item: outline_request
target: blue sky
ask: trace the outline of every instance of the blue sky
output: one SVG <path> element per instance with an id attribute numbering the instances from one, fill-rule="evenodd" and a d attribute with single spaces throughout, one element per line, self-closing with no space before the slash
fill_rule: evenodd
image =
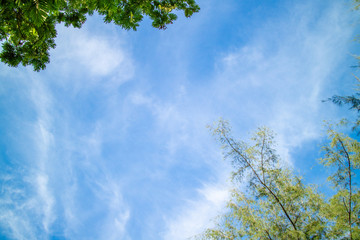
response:
<path id="1" fill-rule="evenodd" d="M 222 211 L 228 198 L 230 166 L 222 159 L 221 150 L 206 127 L 221 117 L 231 122 L 235 135 L 245 138 L 259 126 L 265 125 L 277 132 L 278 150 L 283 159 L 306 177 L 309 182 L 322 183 L 325 174 L 316 164 L 320 144 L 324 138 L 323 120 L 337 120 L 349 114 L 346 110 L 320 101 L 336 94 L 351 94 L 356 82 L 352 74 L 358 74 L 356 69 L 349 67 L 356 64 L 352 54 L 358 53 L 358 43 L 354 40 L 358 31 L 358 16 L 351 9 L 351 2 L 343 0 L 332 1 L 308 0 L 303 1 L 199 0 L 201 11 L 190 19 L 180 18 L 165 31 L 153 30 L 149 20 L 144 20 L 137 32 L 125 31 L 111 24 L 104 24 L 100 16 L 91 16 L 81 30 L 58 26 L 57 48 L 51 51 L 51 62 L 44 71 L 38 73 L 29 68 L 11 68 L 0 64 L 0 152 L 1 160 L 0 239 L 151 239 L 179 240 L 194 236 L 213 223 L 212 219 Z"/>

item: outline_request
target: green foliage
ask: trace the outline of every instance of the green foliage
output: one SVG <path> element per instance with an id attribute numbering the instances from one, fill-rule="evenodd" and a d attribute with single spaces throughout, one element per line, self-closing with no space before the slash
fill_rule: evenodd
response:
<path id="1" fill-rule="evenodd" d="M 232 198 L 228 204 L 228 212 L 221 219 L 216 228 L 207 230 L 200 238 L 205 239 L 317 239 L 326 238 L 326 225 L 320 209 L 326 204 L 323 198 L 312 186 L 305 186 L 300 177 L 294 175 L 281 161 L 275 150 L 274 134 L 268 128 L 260 128 L 251 139 L 252 144 L 250 145 L 243 141 L 237 141 L 231 136 L 229 125 L 224 121 L 220 121 L 217 127 L 213 129 L 214 134 L 223 145 L 225 157 L 231 161 L 234 168 L 233 177 L 234 183 L 240 183 L 241 187 L 234 189 Z"/>
<path id="2" fill-rule="evenodd" d="M 186 17 L 190 17 L 194 13 L 199 11 L 199 7 L 194 0 L 0 0 L 0 41 L 2 41 L 2 51 L 0 54 L 1 61 L 12 67 L 17 67 L 20 63 L 25 66 L 32 65 L 35 71 L 45 69 L 46 65 L 50 61 L 49 56 L 49 48 L 55 48 L 55 43 L 54 39 L 57 34 L 55 27 L 57 23 L 63 23 L 67 26 L 72 26 L 79 29 L 85 21 L 88 15 L 92 15 L 95 12 L 103 16 L 106 23 L 112 22 L 125 29 L 131 29 L 136 30 L 144 16 L 148 16 L 152 21 L 152 26 L 159 29 L 165 29 L 168 24 L 172 24 L 177 18 L 177 15 L 173 12 L 177 10 L 183 11 Z"/>
<path id="3" fill-rule="evenodd" d="M 197 238 L 201 239 L 309 239 L 360 239 L 359 225 L 360 209 L 360 194 L 355 185 L 355 171 L 359 169 L 360 163 L 360 143 L 353 139 L 329 128 L 329 144 L 323 147 L 324 157 L 320 162 L 334 172 L 329 178 L 337 192 L 332 197 L 325 199 L 323 195 L 318 192 L 315 186 L 305 185 L 301 178 L 293 173 L 280 159 L 275 150 L 274 134 L 268 128 L 259 128 L 252 138 L 250 142 L 238 141 L 231 136 L 231 129 L 226 121 L 221 120 L 212 130 L 214 134 L 222 145 L 226 159 L 230 160 L 234 168 L 232 179 L 236 187 L 233 189 L 231 199 L 228 203 L 226 213 L 220 217 L 215 228 L 208 229 Z"/>
<path id="4" fill-rule="evenodd" d="M 331 223 L 330 236 L 335 237 L 343 237 L 343 239 L 360 239 L 359 219 L 360 207 L 360 193 L 355 183 L 356 172 L 360 167 L 360 143 L 356 140 L 335 131 L 329 126 L 328 134 L 330 141 L 329 145 L 322 147 L 325 153 L 325 157 L 321 159 L 323 165 L 331 168 L 334 172 L 328 179 L 333 185 L 337 192 L 334 196 L 330 198 L 330 211 L 327 212 L 327 217 L 330 223 Z"/>

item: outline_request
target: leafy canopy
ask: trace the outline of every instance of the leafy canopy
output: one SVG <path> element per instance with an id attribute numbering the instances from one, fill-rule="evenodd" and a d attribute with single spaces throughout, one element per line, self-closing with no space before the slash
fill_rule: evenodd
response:
<path id="1" fill-rule="evenodd" d="M 144 16 L 148 16 L 152 21 L 152 26 L 159 29 L 165 29 L 168 24 L 172 24 L 177 18 L 177 15 L 173 12 L 177 10 L 183 11 L 186 17 L 190 17 L 194 13 L 201 10 L 194 0 L 0 0 L 0 41 L 2 41 L 2 50 L 0 54 L 1 61 L 12 67 L 16 67 L 21 63 L 23 66 L 32 65 L 35 71 L 45 69 L 46 65 L 50 61 L 49 56 L 49 49 L 56 47 L 54 39 L 57 34 L 55 26 L 59 23 L 63 23 L 67 26 L 72 26 L 79 29 L 86 20 L 87 16 L 96 12 L 104 17 L 104 22 L 108 23 L 112 22 L 125 29 L 131 29 L 136 30 Z"/>

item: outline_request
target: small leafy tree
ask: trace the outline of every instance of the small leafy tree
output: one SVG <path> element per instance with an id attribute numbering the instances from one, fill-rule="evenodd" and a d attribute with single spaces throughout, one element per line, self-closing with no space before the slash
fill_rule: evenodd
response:
<path id="1" fill-rule="evenodd" d="M 329 143 L 323 147 L 324 157 L 319 161 L 333 173 L 328 178 L 336 191 L 334 195 L 326 199 L 314 186 L 304 184 L 301 178 L 294 173 L 282 163 L 274 148 L 274 135 L 268 128 L 259 128 L 251 140 L 251 144 L 234 139 L 231 135 L 231 129 L 226 121 L 221 120 L 212 130 L 214 134 L 223 146 L 225 158 L 230 160 L 234 168 L 232 179 L 235 186 L 225 214 L 220 217 L 215 228 L 208 229 L 196 238 L 203 239 L 290 239 L 360 239 L 360 192 L 356 184 L 356 174 L 360 166 L 360 143 L 356 140 L 345 135 L 337 132 L 329 125 L 328 135 Z"/>
<path id="2" fill-rule="evenodd" d="M 12 67 L 17 67 L 20 63 L 25 66 L 32 65 L 35 71 L 45 69 L 46 65 L 50 61 L 49 56 L 49 48 L 55 48 L 55 43 L 54 39 L 57 34 L 55 27 L 57 23 L 63 23 L 67 26 L 72 26 L 79 29 L 86 20 L 87 16 L 96 12 L 104 17 L 104 22 L 107 23 L 113 22 L 125 29 L 131 29 L 136 30 L 144 16 L 148 16 L 152 21 L 153 27 L 163 29 L 177 19 L 177 15 L 173 11 L 178 10 L 183 11 L 186 17 L 190 17 L 194 13 L 199 11 L 199 7 L 194 0 L 0 0 L 0 41 L 2 41 L 2 50 L 0 54 L 1 61 Z"/>
<path id="3" fill-rule="evenodd" d="M 243 141 L 238 141 L 233 138 L 228 123 L 221 120 L 216 127 L 212 129 L 215 135 L 223 146 L 226 158 L 230 160 L 234 168 L 232 178 L 235 184 L 241 183 L 240 187 L 233 190 L 233 194 L 228 206 L 227 213 L 220 218 L 217 227 L 208 230 L 198 238 L 205 239 L 322 239 L 327 239 L 328 226 L 322 210 L 326 204 L 323 196 L 318 193 L 314 187 L 306 186 L 300 178 L 292 173 L 281 161 L 274 148 L 274 135 L 268 128 L 261 128 L 252 136 L 252 146 Z"/>

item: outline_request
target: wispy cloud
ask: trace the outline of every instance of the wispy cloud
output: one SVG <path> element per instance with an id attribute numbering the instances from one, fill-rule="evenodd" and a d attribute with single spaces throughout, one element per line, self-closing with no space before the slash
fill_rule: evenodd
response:
<path id="1" fill-rule="evenodd" d="M 17 166 L 17 169 L 12 169 L 10 177 L 2 180 L 3 184 L 7 187 L 2 189 L 3 196 L 5 201 L 1 201 L 1 207 L 4 211 L 0 221 L 9 227 L 9 236 L 13 236 L 17 239 L 30 239 L 45 238 L 51 233 L 51 226 L 56 218 L 53 209 L 55 202 L 49 182 L 49 177 L 47 173 L 47 167 L 51 161 L 50 156 L 50 152 L 53 145 L 53 136 L 50 129 L 52 125 L 49 110 L 51 107 L 51 99 L 47 93 L 46 88 L 40 83 L 29 78 L 28 81 L 32 82 L 28 96 L 22 96 L 35 105 L 34 109 L 38 117 L 33 122 L 17 121 L 22 130 L 18 132 L 17 141 L 22 138 L 28 142 L 25 148 L 27 152 L 22 154 L 25 159 L 3 159 L 6 162 L 15 164 L 7 167 L 9 170 L 13 167 Z M 33 224 L 34 218 L 41 222 L 41 226 L 36 226 Z M 22 167 L 27 165 L 29 169 Z M 16 131 L 16 127 L 13 131 Z"/>
<path id="2" fill-rule="evenodd" d="M 52 100 L 45 86 L 40 82 L 34 80 L 33 88 L 31 93 L 31 97 L 38 117 L 33 127 L 34 137 L 34 141 L 37 147 L 37 153 L 34 160 L 36 165 L 32 174 L 34 179 L 32 179 L 37 190 L 37 195 L 35 195 L 38 199 L 39 204 L 38 206 L 41 210 L 42 226 L 43 224 L 44 233 L 49 234 L 51 225 L 56 218 L 53 209 L 55 200 L 52 194 L 51 188 L 49 185 L 49 177 L 47 172 L 48 168 L 52 161 L 50 153 L 54 144 L 53 134 L 51 129 L 53 124 L 53 121 L 51 116 Z"/>
<path id="3" fill-rule="evenodd" d="M 52 54 L 53 63 L 47 68 L 52 69 L 54 65 L 58 68 L 53 72 L 61 72 L 62 78 L 57 80 L 58 84 L 69 84 L 76 87 L 76 91 L 101 86 L 102 88 L 115 89 L 125 82 L 133 78 L 135 69 L 133 59 L 129 50 L 131 49 L 125 33 L 119 34 L 114 33 L 101 36 L 92 34 L 86 27 L 79 29 L 73 29 L 60 26 L 58 28 L 60 38 L 57 41 L 57 47 Z M 76 78 L 76 82 L 72 81 Z"/>
<path id="4" fill-rule="evenodd" d="M 107 177 L 104 180 L 96 181 L 96 184 L 98 188 L 96 196 L 108 207 L 106 211 L 107 215 L 103 224 L 100 237 L 102 239 L 130 239 L 127 233 L 127 228 L 126 230 L 127 223 L 130 217 L 130 211 L 129 207 L 125 204 L 123 200 L 121 188 L 116 180 L 112 180 Z"/>
<path id="5" fill-rule="evenodd" d="M 48 185 L 48 177 L 49 176 L 45 175 L 38 174 L 36 178 L 36 182 L 38 190 L 37 190 L 39 198 L 41 199 L 40 203 L 42 207 L 43 214 L 43 218 L 42 223 L 43 223 L 43 227 L 46 233 L 49 233 L 49 229 L 55 218 L 53 211 L 54 199 L 49 190 Z"/>
<path id="6" fill-rule="evenodd" d="M 36 205 L 36 201 L 34 199 L 28 200 L 30 199 L 22 200 L 22 199 L 27 197 L 27 192 L 21 187 L 16 185 L 17 179 L 9 176 L 7 177 L 3 175 L 1 179 L 3 185 L 1 189 L 1 193 L 2 197 L 0 201 L 0 210 L 1 208 L 0 220 L 2 231 L 6 233 L 9 238 L 20 239 L 36 239 L 36 229 L 33 225 L 31 221 L 32 219 L 29 213 Z M 15 205 L 14 203 L 15 199 L 17 201 Z"/>
<path id="7" fill-rule="evenodd" d="M 172 214 L 165 217 L 165 221 L 167 230 L 163 235 L 163 239 L 168 240 L 178 240 L 187 239 L 198 235 L 207 228 L 214 225 L 214 221 L 218 214 L 221 214 L 224 210 L 225 204 L 229 197 L 229 185 L 222 183 L 224 184 L 208 184 L 199 189 L 198 190 L 198 197 L 187 201 L 174 212 Z"/>

